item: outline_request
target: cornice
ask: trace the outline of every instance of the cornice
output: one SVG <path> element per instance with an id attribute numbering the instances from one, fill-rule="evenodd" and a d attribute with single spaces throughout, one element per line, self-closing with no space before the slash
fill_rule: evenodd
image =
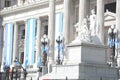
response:
<path id="1" fill-rule="evenodd" d="M 48 5 L 48 1 L 50 0 L 45 0 L 43 1 L 42 1 L 31 3 L 24 4 L 19 6 L 17 5 L 6 8 L 4 8 L 4 9 L 0 11 L 0 15 L 2 16 L 15 13 L 24 11 L 33 10 L 35 8 L 39 8 L 37 7 Z"/>
<path id="2" fill-rule="evenodd" d="M 38 2 L 24 4 L 19 6 L 17 5 L 6 8 L 4 8 L 4 9 L 0 11 L 0 15 L 2 16 L 10 14 L 17 13 L 24 11 L 28 11 L 38 8 L 40 8 L 40 6 L 48 6 L 49 4 L 49 0 L 42 0 Z M 55 0 L 58 2 L 62 2 L 62 0 Z"/>

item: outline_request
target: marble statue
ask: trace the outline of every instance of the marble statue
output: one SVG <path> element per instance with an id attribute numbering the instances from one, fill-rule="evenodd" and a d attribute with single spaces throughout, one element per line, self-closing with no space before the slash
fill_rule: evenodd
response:
<path id="1" fill-rule="evenodd" d="M 82 22 L 82 25 L 79 29 L 79 23 L 76 23 L 75 27 L 76 29 L 76 33 L 77 31 L 78 35 L 74 41 L 71 43 L 74 43 L 82 41 L 86 42 L 90 42 L 90 32 L 88 28 L 88 26 L 87 19 L 85 17 Z"/>
<path id="2" fill-rule="evenodd" d="M 91 10 L 90 21 L 90 28 L 91 36 L 95 36 L 96 34 L 96 17 L 95 10 L 93 9 Z"/>

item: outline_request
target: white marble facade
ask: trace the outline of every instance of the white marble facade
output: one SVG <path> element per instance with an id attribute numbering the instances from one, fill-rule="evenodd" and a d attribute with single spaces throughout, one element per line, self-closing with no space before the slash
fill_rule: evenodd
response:
<path id="1" fill-rule="evenodd" d="M 49 59 L 49 65 L 48 72 L 51 65 L 52 65 L 56 63 L 55 56 L 56 53 L 54 49 L 55 45 L 55 23 L 57 23 L 55 19 L 55 14 L 60 13 L 62 13 L 63 17 L 62 21 L 63 23 L 62 34 L 64 38 L 64 64 L 67 64 L 67 61 L 69 61 L 69 56 L 67 52 L 67 45 L 72 42 L 74 43 L 78 43 L 82 41 L 84 42 L 91 43 L 99 45 L 100 44 L 106 45 L 107 41 L 106 41 L 108 36 L 105 31 L 113 24 L 116 24 L 117 29 L 119 29 L 120 20 L 119 19 L 119 4 L 120 4 L 119 0 L 9 0 L 7 1 L 11 1 L 10 4 L 11 5 L 7 7 L 6 8 L 5 3 L 6 0 L 0 0 L 0 28 L 1 26 L 0 30 L 5 28 L 5 24 L 12 23 L 13 23 L 14 27 L 13 48 L 13 54 L 12 61 L 14 60 L 16 56 L 22 56 L 22 52 L 25 55 L 27 39 L 26 38 L 26 34 L 28 34 L 26 26 L 27 27 L 28 26 L 27 21 L 30 19 L 36 19 L 36 28 L 37 26 L 36 35 L 37 35 L 35 39 L 35 54 L 34 58 L 35 58 L 34 64 L 32 64 L 32 69 L 31 67 L 30 69 L 31 65 L 30 63 L 29 69 L 32 70 L 34 67 L 34 69 L 38 69 L 37 66 L 38 58 L 39 54 L 41 51 L 40 47 L 41 45 L 40 39 L 46 29 L 45 27 L 47 26 L 47 31 L 48 37 L 51 41 L 50 43 L 50 47 L 49 54 L 50 52 Z M 116 13 L 110 12 L 108 9 L 108 12 L 104 12 L 104 9 L 106 9 L 104 5 L 106 5 L 111 3 L 115 3 L 115 1 L 117 5 L 116 8 Z M 3 66 L 4 54 L 4 47 L 2 44 L 2 47 L 0 47 L 1 57 L 3 58 L 0 58 L 1 64 Z M 3 35 L 1 32 L 0 37 L 1 37 L 0 40 L 3 44 L 4 41 Z M 91 12 L 92 8 L 93 9 L 96 11 L 92 15 Z M 23 63 L 24 63 L 26 58 L 24 55 L 24 58 Z M 91 19 L 90 15 L 95 17 Z M 2 67 L 1 70 L 3 70 Z M 91 22 L 92 20 L 92 24 Z M 97 30 L 96 28 L 97 26 Z"/>

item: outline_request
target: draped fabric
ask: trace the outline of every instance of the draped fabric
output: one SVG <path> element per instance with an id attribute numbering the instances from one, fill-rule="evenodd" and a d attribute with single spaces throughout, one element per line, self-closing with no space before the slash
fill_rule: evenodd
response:
<path id="1" fill-rule="evenodd" d="M 38 69 L 41 65 L 41 55 L 39 53 L 37 64 Z"/>
<path id="2" fill-rule="evenodd" d="M 114 46 L 115 43 L 115 46 L 120 47 L 120 40 L 117 38 L 114 39 L 116 40 L 111 40 L 109 36 L 107 42 L 107 46 L 108 44 L 109 46 L 110 47 Z"/>
<path id="3" fill-rule="evenodd" d="M 35 59 L 35 41 L 36 27 L 36 19 L 29 19 L 27 22 L 28 26 L 27 24 L 27 30 L 26 43 L 26 53 L 25 57 L 26 55 L 25 60 L 26 58 L 25 62 L 25 66 L 29 65 L 34 64 L 34 59 L 35 61 L 34 57 Z"/>
<path id="4" fill-rule="evenodd" d="M 111 48 L 115 47 L 115 58 L 117 58 L 119 54 L 118 51 L 118 50 L 120 47 L 120 39 L 119 38 L 111 39 L 110 40 L 110 36 L 109 38 L 108 36 L 107 45 Z"/>
<path id="5" fill-rule="evenodd" d="M 12 54 L 13 50 L 12 52 L 13 48 L 12 45 L 13 47 L 13 23 L 9 23 L 5 25 L 4 38 L 4 59 L 3 63 L 4 61 L 4 66 L 10 66 L 12 63 Z"/>

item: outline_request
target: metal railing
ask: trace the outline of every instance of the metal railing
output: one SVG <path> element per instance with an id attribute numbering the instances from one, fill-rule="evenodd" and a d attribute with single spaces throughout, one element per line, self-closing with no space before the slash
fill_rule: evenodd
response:
<path id="1" fill-rule="evenodd" d="M 17 79 L 21 80 L 25 80 L 25 78 L 21 76 L 22 72 L 21 71 L 17 71 L 17 70 L 13 72 L 0 72 L 0 80 L 19 80 Z"/>

